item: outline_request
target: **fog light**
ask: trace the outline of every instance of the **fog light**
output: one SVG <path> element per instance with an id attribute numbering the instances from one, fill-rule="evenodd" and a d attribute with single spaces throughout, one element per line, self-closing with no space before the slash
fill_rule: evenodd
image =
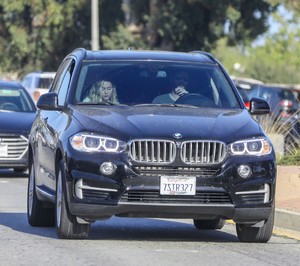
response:
<path id="1" fill-rule="evenodd" d="M 100 166 L 100 170 L 103 175 L 113 175 L 116 171 L 116 167 L 117 169 L 116 165 L 112 164 L 114 163 L 109 162 L 105 162 Z"/>
<path id="2" fill-rule="evenodd" d="M 247 165 L 240 165 L 237 170 L 239 175 L 243 178 L 246 178 L 250 176 L 252 172 L 251 169 L 251 167 Z"/>

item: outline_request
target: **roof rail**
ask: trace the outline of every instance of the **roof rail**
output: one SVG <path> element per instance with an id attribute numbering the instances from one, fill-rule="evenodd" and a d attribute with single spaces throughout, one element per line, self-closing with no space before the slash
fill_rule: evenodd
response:
<path id="1" fill-rule="evenodd" d="M 215 62 L 217 62 L 217 61 L 213 56 L 213 55 L 207 52 L 196 50 L 188 52 L 190 53 L 199 54 L 206 55 L 207 56 Z"/>

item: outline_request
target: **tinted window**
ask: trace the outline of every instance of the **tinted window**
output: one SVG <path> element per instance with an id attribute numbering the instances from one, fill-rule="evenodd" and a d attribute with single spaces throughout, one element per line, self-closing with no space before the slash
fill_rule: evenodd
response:
<path id="1" fill-rule="evenodd" d="M 38 88 L 47 89 L 49 88 L 53 79 L 51 78 L 43 78 L 45 77 L 41 78 L 43 77 L 39 78 L 38 77 L 36 87 Z"/>
<path id="2" fill-rule="evenodd" d="M 226 78 L 220 70 L 215 65 L 187 64 L 160 62 L 144 62 L 128 62 L 124 63 L 106 62 L 85 62 L 82 67 L 77 86 L 76 95 L 76 101 L 82 103 L 93 86 L 103 80 L 110 80 L 115 85 L 118 100 L 120 104 L 125 104 L 129 105 L 153 103 L 153 100 L 160 95 L 169 93 L 174 86 L 173 81 L 177 73 L 184 72 L 186 76 L 181 78 L 187 79 L 187 90 L 192 96 L 201 95 L 212 101 L 215 107 L 228 108 L 240 108 L 237 98 Z"/>
<path id="3" fill-rule="evenodd" d="M 1 87 L 0 90 L 0 110 L 10 111 L 23 112 L 35 112 L 30 101 L 29 97 L 24 91 L 20 89 Z"/>

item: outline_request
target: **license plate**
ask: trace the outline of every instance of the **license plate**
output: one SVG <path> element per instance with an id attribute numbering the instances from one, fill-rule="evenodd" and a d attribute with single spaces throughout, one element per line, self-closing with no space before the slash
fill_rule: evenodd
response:
<path id="1" fill-rule="evenodd" d="M 0 145 L 0 157 L 7 157 L 8 156 L 8 152 L 7 145 Z"/>
<path id="2" fill-rule="evenodd" d="M 192 176 L 185 177 L 167 176 L 161 176 L 160 181 L 160 194 L 163 195 L 195 195 L 196 191 L 196 177 Z"/>

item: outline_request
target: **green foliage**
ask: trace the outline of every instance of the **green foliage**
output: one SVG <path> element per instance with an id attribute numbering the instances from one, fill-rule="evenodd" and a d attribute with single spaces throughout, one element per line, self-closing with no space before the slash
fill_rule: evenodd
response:
<path id="1" fill-rule="evenodd" d="M 260 45 L 252 47 L 249 45 L 238 45 L 233 47 L 228 47 L 224 41 L 219 40 L 217 47 L 213 52 L 220 60 L 232 75 L 239 76 L 248 77 L 261 80 L 268 83 L 275 83 L 296 84 L 300 84 L 300 62 L 297 55 L 300 54 L 300 22 L 299 17 L 294 15 L 291 19 L 287 20 L 278 14 L 274 13 L 273 17 L 279 25 L 278 32 L 266 34 L 264 43 Z M 241 67 L 238 69 L 233 68 L 235 63 L 239 63 Z"/>
<path id="2" fill-rule="evenodd" d="M 293 154 L 286 155 L 278 159 L 277 160 L 277 164 L 280 165 L 300 165 L 300 149 L 296 150 L 295 150 Z"/>
<path id="3" fill-rule="evenodd" d="M 130 47 L 134 49 L 145 49 L 147 48 L 145 43 L 139 38 L 138 38 L 128 31 L 127 27 L 126 29 L 122 24 L 119 24 L 116 31 L 112 32 L 108 35 L 103 35 L 102 37 L 102 41 L 103 45 L 102 49 L 127 49 Z"/>
<path id="4" fill-rule="evenodd" d="M 201 50 L 212 51 L 216 46 L 217 41 L 221 38 L 233 44 L 244 45 L 249 43 L 260 34 L 264 33 L 267 29 L 266 20 L 279 2 L 274 0 L 254 0 L 250 1 L 240 0 L 150 0 L 146 1 L 134 0 L 99 0 L 100 49 L 122 49 L 132 46 L 136 48 L 186 51 L 195 50 Z M 0 56 L 0 71 L 16 71 L 20 74 L 34 70 L 56 70 L 63 57 L 77 47 L 90 48 L 91 30 L 91 0 L 2 0 L 0 4 L 0 48 L 2 52 Z M 133 33 L 132 25 L 138 30 Z"/>
<path id="5" fill-rule="evenodd" d="M 90 10 L 87 8 L 88 0 L 73 0 L 65 1 L 47 0 L 49 1 L 35 0 L 28 1 L 18 0 L 13 1 L 7 0 L 2 0 L 0 4 L 0 48 L 2 52 L 0 56 L 1 67 L 1 71 L 15 71 L 20 74 L 37 69 L 44 70 L 55 70 L 63 57 L 74 48 L 80 46 L 88 46 L 89 34 L 86 29 L 87 21 L 90 21 Z"/>

